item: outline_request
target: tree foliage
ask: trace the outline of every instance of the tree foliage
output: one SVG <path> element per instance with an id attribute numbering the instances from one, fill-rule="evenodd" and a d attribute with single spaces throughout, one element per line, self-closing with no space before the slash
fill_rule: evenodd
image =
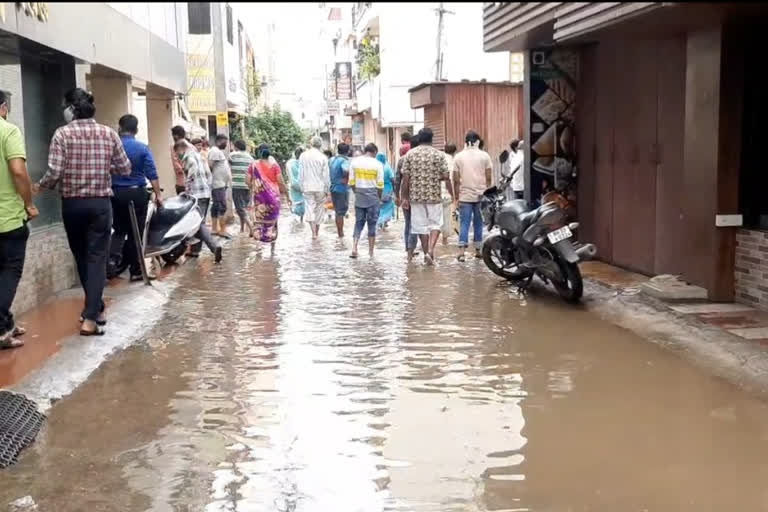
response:
<path id="1" fill-rule="evenodd" d="M 373 38 L 369 35 L 364 36 L 359 45 L 356 60 L 359 75 L 361 79 L 366 80 L 379 75 L 380 71 L 380 55 L 378 42 L 374 42 Z"/>
<path id="2" fill-rule="evenodd" d="M 282 111 L 277 104 L 254 116 L 245 117 L 245 125 L 246 137 L 256 146 L 264 143 L 268 144 L 274 157 L 283 165 L 291 156 L 296 148 L 304 142 L 304 134 L 289 112 Z"/>

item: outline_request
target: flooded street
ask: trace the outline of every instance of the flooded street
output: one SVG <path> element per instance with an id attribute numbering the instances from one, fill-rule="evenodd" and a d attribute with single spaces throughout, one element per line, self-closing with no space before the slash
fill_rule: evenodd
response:
<path id="1" fill-rule="evenodd" d="M 383 236 L 374 259 L 349 260 L 350 239 L 340 243 L 325 225 L 319 241 L 311 243 L 309 230 L 283 218 L 276 256 L 271 257 L 243 239 L 232 242 L 218 268 L 209 256 L 187 264 L 172 277 L 179 280 L 163 316 L 144 339 L 106 361 L 77 391 L 51 408 L 47 426 L 16 466 L 0 472 L 0 510 L 13 500 L 30 494 L 42 511 L 294 511 L 301 512 L 456 511 L 635 511 L 768 510 L 768 410 L 764 403 L 684 362 L 681 358 L 556 297 L 552 289 L 539 289 L 523 300 L 476 261 L 460 264 L 444 251 L 437 267 L 406 266 L 399 228 Z"/>

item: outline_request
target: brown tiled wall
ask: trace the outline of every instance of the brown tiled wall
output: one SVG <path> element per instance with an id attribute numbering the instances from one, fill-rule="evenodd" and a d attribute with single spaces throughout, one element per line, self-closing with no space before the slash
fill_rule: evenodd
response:
<path id="1" fill-rule="evenodd" d="M 735 293 L 737 302 L 753 305 L 768 310 L 768 232 L 756 231 L 742 229 L 737 232 L 737 241 L 735 265 Z"/>

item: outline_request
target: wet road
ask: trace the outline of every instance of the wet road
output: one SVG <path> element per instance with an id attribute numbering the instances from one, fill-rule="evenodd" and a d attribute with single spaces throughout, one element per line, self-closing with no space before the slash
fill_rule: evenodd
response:
<path id="1" fill-rule="evenodd" d="M 437 268 L 406 266 L 397 233 L 386 234 L 374 261 L 348 259 L 349 242 L 337 242 L 327 227 L 319 243 L 309 241 L 309 232 L 283 220 L 277 254 L 273 259 L 242 240 L 235 241 L 218 268 L 208 258 L 187 264 L 175 277 L 186 281 L 175 290 L 164 316 L 147 337 L 103 364 L 89 380 L 51 410 L 48 427 L 18 465 L 0 473 L 0 511 L 9 501 L 30 494 L 43 511 L 421 511 L 595 511 L 768 510 L 768 408 L 729 384 L 712 378 L 654 345 L 577 308 L 567 306 L 546 290 L 522 301 L 475 261 L 462 266 L 446 256 Z"/>

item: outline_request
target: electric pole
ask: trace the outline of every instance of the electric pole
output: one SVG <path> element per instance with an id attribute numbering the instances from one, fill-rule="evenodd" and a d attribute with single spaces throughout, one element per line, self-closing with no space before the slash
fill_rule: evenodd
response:
<path id="1" fill-rule="evenodd" d="M 436 81 L 440 81 L 442 78 L 442 69 L 443 59 L 442 46 L 443 32 L 444 14 L 455 14 L 455 12 L 444 9 L 444 3 L 440 1 L 439 8 L 435 10 L 438 15 L 437 46 L 436 69 Z"/>
<path id="2" fill-rule="evenodd" d="M 217 118 L 216 127 L 216 133 L 229 136 L 229 126 L 228 119 L 225 120 L 222 115 L 226 116 L 228 111 L 227 100 L 227 86 L 225 73 L 223 24 L 221 11 L 222 5 L 219 1 L 210 3 L 213 46 L 214 68 L 215 100 Z M 208 134 L 210 138 L 214 134 Z"/>

